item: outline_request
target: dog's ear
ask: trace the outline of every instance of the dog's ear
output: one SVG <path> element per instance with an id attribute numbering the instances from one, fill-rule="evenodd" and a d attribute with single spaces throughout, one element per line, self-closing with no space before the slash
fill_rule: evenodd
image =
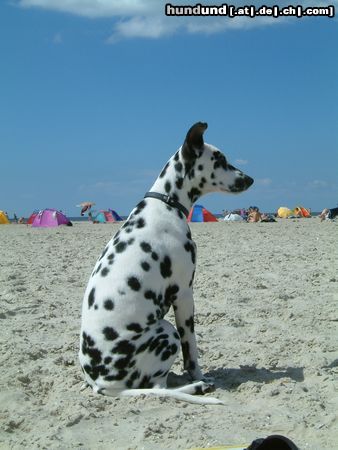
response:
<path id="1" fill-rule="evenodd" d="M 185 160 L 190 161 L 194 159 L 198 156 L 198 151 L 203 149 L 204 144 L 203 135 L 204 132 L 208 127 L 207 123 L 197 122 L 190 128 L 186 136 L 184 143 L 182 147 L 182 155 Z"/>

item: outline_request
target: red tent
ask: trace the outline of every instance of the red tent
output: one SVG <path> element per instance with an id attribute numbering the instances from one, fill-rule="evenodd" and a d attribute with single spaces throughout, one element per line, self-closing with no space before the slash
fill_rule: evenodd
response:
<path id="1" fill-rule="evenodd" d="M 38 215 L 39 211 L 34 211 L 30 216 L 27 221 L 27 224 L 32 224 L 36 216 Z"/>
<path id="2" fill-rule="evenodd" d="M 201 205 L 194 205 L 191 209 L 189 215 L 187 219 L 188 222 L 218 222 L 217 218 L 210 212 Z"/>

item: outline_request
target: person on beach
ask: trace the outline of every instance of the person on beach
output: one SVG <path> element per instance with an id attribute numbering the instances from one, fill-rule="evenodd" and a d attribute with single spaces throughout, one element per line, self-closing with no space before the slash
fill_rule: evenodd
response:
<path id="1" fill-rule="evenodd" d="M 261 214 L 258 207 L 249 207 L 247 221 L 252 223 L 253 222 L 259 222 L 261 219 Z"/>
<path id="2" fill-rule="evenodd" d="M 321 220 L 321 222 L 325 220 L 329 220 L 329 219 L 333 220 L 334 218 L 338 216 L 338 207 L 330 209 L 326 208 L 325 208 L 319 216 L 319 217 Z"/>

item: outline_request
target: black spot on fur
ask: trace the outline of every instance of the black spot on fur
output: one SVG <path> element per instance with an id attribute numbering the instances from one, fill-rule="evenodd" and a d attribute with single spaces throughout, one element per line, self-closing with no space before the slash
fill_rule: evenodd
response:
<path id="1" fill-rule="evenodd" d="M 102 263 L 100 263 L 97 268 L 95 272 L 93 272 L 97 274 L 99 271 L 100 273 L 100 271 L 102 267 Z"/>
<path id="2" fill-rule="evenodd" d="M 181 338 L 183 338 L 185 333 L 185 331 L 183 327 L 178 327 L 178 332 Z"/>
<path id="3" fill-rule="evenodd" d="M 177 172 L 182 172 L 183 166 L 181 162 L 177 162 L 174 167 Z"/>
<path id="4" fill-rule="evenodd" d="M 93 287 L 90 292 L 88 298 L 88 307 L 90 310 L 91 306 L 93 306 L 95 299 L 95 288 Z"/>
<path id="5" fill-rule="evenodd" d="M 90 336 L 83 332 L 82 337 L 82 345 L 81 349 L 83 354 L 88 355 L 90 359 L 90 363 L 83 366 L 84 371 L 91 377 L 91 379 L 95 380 L 101 375 L 106 375 L 110 372 L 105 366 L 101 364 L 102 360 L 102 354 L 100 350 L 95 347 L 95 342 Z"/>
<path id="6" fill-rule="evenodd" d="M 156 252 L 152 252 L 151 256 L 154 261 L 157 261 L 158 259 L 159 258 L 157 253 Z"/>
<path id="7" fill-rule="evenodd" d="M 181 177 L 177 179 L 175 184 L 176 184 L 177 189 L 181 189 L 183 185 L 183 178 Z"/>
<path id="8" fill-rule="evenodd" d="M 155 292 L 151 290 L 147 290 L 146 292 L 145 290 L 144 296 L 146 299 L 151 300 L 157 301 L 156 300 L 156 294 Z"/>
<path id="9" fill-rule="evenodd" d="M 128 354 L 130 355 L 127 355 L 123 358 L 116 360 L 114 364 L 115 368 L 120 369 L 124 369 L 129 365 L 130 361 L 132 358 L 132 354 Z"/>
<path id="10" fill-rule="evenodd" d="M 168 181 L 167 180 L 164 186 L 166 192 L 169 193 L 171 189 L 171 183 Z"/>
<path id="11" fill-rule="evenodd" d="M 106 299 L 104 302 L 104 308 L 111 311 L 112 310 L 114 309 L 114 302 L 110 299 Z"/>
<path id="12" fill-rule="evenodd" d="M 139 214 L 144 208 L 146 205 L 146 201 L 144 200 L 142 200 L 136 207 L 135 211 L 132 213 L 135 215 Z"/>
<path id="13" fill-rule="evenodd" d="M 170 350 L 167 350 L 163 352 L 161 356 L 161 360 L 164 361 L 168 359 L 172 356 L 172 354 Z"/>
<path id="14" fill-rule="evenodd" d="M 167 278 L 171 276 L 172 275 L 171 260 L 167 255 L 166 255 L 163 260 L 160 264 L 160 271 L 163 278 Z"/>
<path id="15" fill-rule="evenodd" d="M 192 315 L 190 318 L 185 321 L 185 325 L 189 328 L 190 328 L 191 333 L 194 333 L 194 319 Z"/>
<path id="16" fill-rule="evenodd" d="M 169 165 L 169 162 L 167 162 L 160 174 L 159 177 L 162 178 L 163 178 L 166 172 Z"/>
<path id="17" fill-rule="evenodd" d="M 192 362 L 190 354 L 190 347 L 189 342 L 181 342 L 181 345 L 184 362 L 184 369 L 187 370 L 191 370 L 191 364 Z"/>
<path id="18" fill-rule="evenodd" d="M 203 165 L 201 164 L 199 165 L 198 165 L 197 169 L 201 171 L 203 171 Z"/>
<path id="19" fill-rule="evenodd" d="M 120 340 L 111 351 L 114 354 L 127 354 L 125 355 L 133 354 L 133 353 L 135 350 L 135 346 L 127 340 Z"/>
<path id="20" fill-rule="evenodd" d="M 116 245 L 115 249 L 117 253 L 121 253 L 126 249 L 127 245 L 127 243 L 122 241 L 120 242 Z"/>
<path id="21" fill-rule="evenodd" d="M 114 261 L 115 254 L 114 253 L 110 253 L 107 258 L 110 264 L 111 262 L 112 264 L 113 259 Z"/>
<path id="22" fill-rule="evenodd" d="M 125 370 L 119 370 L 117 374 L 113 375 L 109 375 L 104 378 L 107 381 L 115 381 L 115 380 L 119 381 L 124 379 L 128 374 L 129 373 Z"/>
<path id="23" fill-rule="evenodd" d="M 104 360 L 104 364 L 108 365 L 109 364 L 112 362 L 112 358 L 110 357 L 105 357 Z"/>
<path id="24" fill-rule="evenodd" d="M 148 262 L 144 261 L 141 263 L 142 270 L 143 269 L 145 271 L 149 271 L 151 266 L 150 265 Z"/>
<path id="25" fill-rule="evenodd" d="M 228 167 L 227 162 L 225 157 L 222 153 L 217 151 L 218 152 L 214 152 L 214 156 L 215 160 L 214 165 L 214 169 L 217 169 L 221 167 L 226 170 L 228 169 Z"/>
<path id="26" fill-rule="evenodd" d="M 107 252 L 109 248 L 108 245 L 104 250 L 100 258 L 99 257 L 99 261 L 104 257 Z"/>
<path id="27" fill-rule="evenodd" d="M 135 291 L 139 291 L 141 287 L 141 285 L 139 281 L 136 277 L 130 277 L 128 280 L 128 285 L 131 289 Z"/>
<path id="28" fill-rule="evenodd" d="M 147 325 L 150 325 L 156 322 L 156 321 L 155 317 L 153 313 L 152 313 L 148 315 L 147 318 Z"/>
<path id="29" fill-rule="evenodd" d="M 151 379 L 152 378 L 148 375 L 144 375 L 141 381 L 140 382 L 138 387 L 141 389 L 151 388 L 155 385 L 150 381 Z"/>
<path id="30" fill-rule="evenodd" d="M 136 223 L 136 227 L 139 228 L 143 228 L 145 225 L 145 220 L 143 218 L 139 218 Z"/>
<path id="31" fill-rule="evenodd" d="M 140 324 L 136 323 L 133 322 L 126 326 L 126 329 L 130 331 L 133 331 L 137 333 L 141 333 L 143 330 L 143 329 Z"/>
<path id="32" fill-rule="evenodd" d="M 176 285 L 169 285 L 166 289 L 164 297 L 164 303 L 167 308 L 169 308 L 171 305 L 177 298 L 176 294 L 178 293 L 179 289 L 180 288 Z"/>
<path id="33" fill-rule="evenodd" d="M 130 238 L 127 242 L 128 245 L 132 245 L 135 240 L 135 238 Z"/>
<path id="34" fill-rule="evenodd" d="M 201 194 L 201 191 L 198 189 L 194 187 L 188 192 L 188 196 L 191 201 L 191 202 L 195 202 Z"/>
<path id="35" fill-rule="evenodd" d="M 109 274 L 109 270 L 106 266 L 105 268 L 103 268 L 101 272 L 101 276 L 103 277 L 107 276 L 108 272 Z"/>
<path id="36" fill-rule="evenodd" d="M 102 332 L 104 335 L 106 340 L 112 341 L 118 338 L 119 336 L 117 332 L 111 327 L 105 327 Z"/>
<path id="37" fill-rule="evenodd" d="M 195 247 L 192 242 L 193 241 L 187 241 L 184 246 L 184 247 L 186 251 L 191 253 L 191 258 L 194 265 L 196 261 L 196 254 Z"/>
<path id="38" fill-rule="evenodd" d="M 149 253 L 152 251 L 151 245 L 150 244 L 145 242 L 141 242 L 140 245 L 141 248 L 144 252 Z"/>
<path id="39" fill-rule="evenodd" d="M 189 283 L 189 287 L 191 287 L 193 285 L 195 273 L 195 269 L 192 274 L 192 275 L 191 279 Z"/>

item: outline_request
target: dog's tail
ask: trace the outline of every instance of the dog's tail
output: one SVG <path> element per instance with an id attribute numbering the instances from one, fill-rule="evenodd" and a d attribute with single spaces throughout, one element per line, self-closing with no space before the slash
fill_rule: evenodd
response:
<path id="1" fill-rule="evenodd" d="M 182 392 L 177 389 L 159 388 L 155 388 L 151 389 L 132 389 L 123 391 L 119 393 L 119 396 L 141 396 L 143 395 L 150 396 L 167 397 L 195 404 L 206 405 L 225 405 L 225 403 L 218 399 L 213 397 L 206 397 L 198 396 Z"/>
<path id="2" fill-rule="evenodd" d="M 183 401 L 195 404 L 206 405 L 225 405 L 225 403 L 218 399 L 213 397 L 203 397 L 191 394 L 193 393 L 190 392 L 197 393 L 201 392 L 198 389 L 200 382 L 192 384 L 178 388 L 172 388 L 174 389 L 155 387 L 156 388 L 138 389 L 128 389 L 120 391 L 115 389 L 103 388 L 94 388 L 94 392 L 109 396 L 131 397 L 146 396 L 151 396 L 173 398 L 177 400 Z"/>

